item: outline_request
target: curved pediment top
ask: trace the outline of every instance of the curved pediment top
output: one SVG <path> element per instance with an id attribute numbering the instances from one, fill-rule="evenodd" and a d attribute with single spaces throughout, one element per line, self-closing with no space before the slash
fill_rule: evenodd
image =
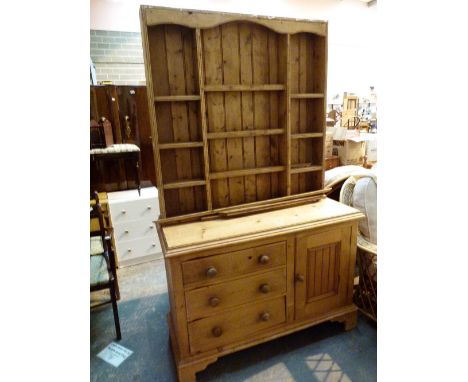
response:
<path id="1" fill-rule="evenodd" d="M 163 24 L 175 24 L 193 28 L 198 28 L 203 29 L 215 27 L 230 22 L 252 22 L 266 27 L 278 33 L 287 34 L 285 33 L 293 34 L 303 32 L 313 33 L 322 36 L 327 36 L 327 21 L 319 21 L 262 16 L 206 11 L 145 6 L 143 4 L 140 9 L 142 20 L 147 26 L 151 26 Z"/>

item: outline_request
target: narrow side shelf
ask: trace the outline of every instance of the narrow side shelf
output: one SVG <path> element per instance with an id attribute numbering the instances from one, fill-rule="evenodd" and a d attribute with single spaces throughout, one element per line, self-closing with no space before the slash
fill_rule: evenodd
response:
<path id="1" fill-rule="evenodd" d="M 272 166 L 268 167 L 261 167 L 249 169 L 235 170 L 226 171 L 220 172 L 214 172 L 210 174 L 210 180 L 215 179 L 220 179 L 232 177 L 247 176 L 251 175 L 264 174 L 283 171 L 287 168 L 284 166 Z"/>
<path id="2" fill-rule="evenodd" d="M 199 101 L 200 99 L 200 95 L 169 95 L 167 96 L 155 96 L 154 99 L 155 102 L 176 102 L 195 101 Z"/>
<path id="3" fill-rule="evenodd" d="M 206 185 L 206 181 L 201 179 L 199 180 L 189 180 L 163 184 L 163 188 L 166 189 L 174 189 L 191 187 L 200 186 Z"/>
<path id="4" fill-rule="evenodd" d="M 190 148 L 203 147 L 203 142 L 175 142 L 173 143 L 163 143 L 159 144 L 159 150 L 175 149 Z"/>
<path id="5" fill-rule="evenodd" d="M 323 133 L 297 133 L 295 134 L 291 134 L 291 138 L 293 139 L 297 139 L 314 138 L 318 138 L 323 137 Z"/>
<path id="6" fill-rule="evenodd" d="M 311 165 L 310 163 L 303 163 L 299 164 L 296 164 L 291 166 L 291 174 L 295 174 L 309 172 L 320 171 L 322 170 L 322 166 L 315 165 Z"/>
<path id="7" fill-rule="evenodd" d="M 285 129 L 256 129 L 254 130 L 242 130 L 223 132 L 215 132 L 207 133 L 207 139 L 211 139 L 239 138 L 250 137 L 258 136 L 277 135 L 285 134 Z"/>
<path id="8" fill-rule="evenodd" d="M 322 93 L 293 93 L 295 94 L 291 94 L 290 97 L 292 99 L 319 99 L 324 98 L 324 94 Z"/>

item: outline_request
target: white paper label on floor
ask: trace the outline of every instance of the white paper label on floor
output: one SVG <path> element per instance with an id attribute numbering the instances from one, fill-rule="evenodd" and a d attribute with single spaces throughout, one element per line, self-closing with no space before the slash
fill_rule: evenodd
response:
<path id="1" fill-rule="evenodd" d="M 117 367 L 134 352 L 116 343 L 112 342 L 105 348 L 101 352 L 97 354 L 97 356 L 115 367 Z"/>

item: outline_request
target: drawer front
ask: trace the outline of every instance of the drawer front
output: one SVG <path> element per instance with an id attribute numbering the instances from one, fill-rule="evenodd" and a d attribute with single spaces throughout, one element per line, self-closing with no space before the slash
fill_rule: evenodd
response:
<path id="1" fill-rule="evenodd" d="M 277 266 L 286 264 L 286 242 L 278 242 L 271 244 L 265 245 L 208 257 L 184 262 L 182 265 L 184 285 L 195 283 L 207 284 L 230 277 L 249 273 L 271 268 Z"/>
<path id="2" fill-rule="evenodd" d="M 151 221 L 157 220 L 159 213 L 159 207 L 157 203 L 157 199 L 139 199 L 141 200 L 136 200 L 121 202 L 115 202 L 109 204 L 110 212 L 113 225 L 124 222 L 143 219 Z"/>
<path id="3" fill-rule="evenodd" d="M 125 260 L 132 259 L 138 257 L 146 256 L 162 252 L 161 247 L 159 241 L 156 236 L 152 237 L 147 237 L 123 242 L 115 241 L 116 252 L 118 257 L 119 262 Z"/>
<path id="4" fill-rule="evenodd" d="M 190 347 L 192 354 L 218 348 L 249 337 L 255 335 L 262 330 L 272 327 L 285 322 L 286 316 L 285 297 L 280 297 L 273 300 L 247 305 L 238 308 L 212 317 L 198 320 L 188 324 L 189 337 Z"/>
<path id="5" fill-rule="evenodd" d="M 152 220 L 146 219 L 141 220 L 124 222 L 114 224 L 113 228 L 114 230 L 114 236 L 115 240 L 121 243 L 126 241 L 133 240 L 140 238 L 149 237 L 153 238 L 154 240 L 158 240 L 155 225 Z"/>
<path id="6" fill-rule="evenodd" d="M 186 297 L 187 319 L 190 321 L 215 314 L 226 309 L 242 304 L 282 295 L 286 293 L 286 268 L 283 267 L 272 271 L 236 280 L 199 288 L 186 292 Z"/>

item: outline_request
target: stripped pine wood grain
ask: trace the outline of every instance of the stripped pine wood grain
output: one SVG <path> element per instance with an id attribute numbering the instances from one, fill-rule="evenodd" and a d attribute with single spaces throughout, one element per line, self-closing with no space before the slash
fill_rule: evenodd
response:
<path id="1" fill-rule="evenodd" d="M 240 67 L 240 81 L 242 85 L 253 85 L 252 56 L 252 25 L 245 23 L 239 23 L 239 45 Z M 252 92 L 241 92 L 241 118 L 242 130 L 254 130 L 254 115 L 253 96 Z M 255 139 L 252 137 L 247 137 L 242 139 L 243 153 L 243 164 L 244 168 L 253 168 L 256 166 L 255 159 Z M 256 179 L 255 175 L 244 176 L 244 198 L 245 202 L 253 202 L 257 200 L 256 195 Z"/>
<path id="2" fill-rule="evenodd" d="M 268 83 L 268 68 L 269 64 L 268 49 L 268 31 L 263 27 L 256 25 L 252 25 L 252 51 L 253 73 L 253 82 L 256 84 Z M 264 129 L 269 128 L 269 117 L 270 113 L 269 94 L 262 92 L 257 92 L 253 95 L 254 99 L 254 123 L 256 129 Z M 269 138 L 260 136 L 255 138 L 255 149 L 256 167 L 262 167 L 269 166 L 271 162 L 270 159 L 270 143 Z M 262 200 L 271 197 L 271 179 L 270 175 L 256 175 L 257 196 L 257 200 Z"/>
<path id="3" fill-rule="evenodd" d="M 285 104 L 286 102 L 285 116 L 286 132 L 285 141 L 284 156 L 283 160 L 286 165 L 286 195 L 292 195 L 291 178 L 291 102 L 290 98 L 291 90 L 291 48 L 290 50 L 291 42 L 291 38 L 290 34 L 286 34 L 285 46 L 282 47 L 285 51 L 286 59 L 286 77 L 285 79 L 286 85 Z"/>
<path id="4" fill-rule="evenodd" d="M 197 58 L 195 35 L 194 31 L 190 29 L 185 29 L 182 34 L 184 54 L 184 63 L 186 88 L 185 90 L 187 94 L 194 94 L 199 93 L 198 79 L 196 62 Z M 198 114 L 199 106 L 199 102 L 187 102 L 187 108 L 189 127 L 189 138 L 191 142 L 201 140 L 201 133 L 200 120 Z M 191 151 L 191 164 L 192 178 L 199 179 L 204 177 L 203 170 L 203 154 L 201 150 L 196 149 Z M 194 211 L 200 211 L 206 208 L 205 203 L 205 190 L 201 187 L 193 187 L 194 207 Z"/>
<path id="5" fill-rule="evenodd" d="M 165 28 L 167 69 L 168 70 L 170 94 L 175 95 L 187 94 L 186 89 L 184 57 L 184 49 L 182 39 L 181 27 L 174 25 L 167 25 Z M 176 102 L 171 104 L 174 140 L 176 142 L 185 142 L 190 141 L 190 135 L 187 106 L 185 102 Z M 176 162 L 177 176 L 178 180 L 187 180 L 192 178 L 192 169 L 191 165 L 192 161 L 191 151 L 183 149 L 176 149 Z M 193 189 L 183 188 L 179 190 L 180 209 L 183 214 L 194 210 L 195 205 Z"/>
<path id="6" fill-rule="evenodd" d="M 335 245 L 334 245 L 330 247 L 329 254 L 330 258 L 329 263 L 329 271 L 328 276 L 327 291 L 330 292 L 334 292 L 336 288 L 335 285 L 335 271 L 337 266 L 336 264 L 336 260 Z"/>
<path id="7" fill-rule="evenodd" d="M 290 39 L 290 82 L 290 90 L 295 93 L 299 92 L 299 49 L 298 36 L 293 34 Z M 299 104 L 297 100 L 290 100 L 290 122 L 291 134 L 299 133 Z M 299 144 L 297 140 L 291 140 L 290 146 L 291 158 L 291 165 L 296 164 L 300 162 L 299 155 Z M 291 193 L 296 194 L 300 192 L 299 175 L 297 174 L 291 174 Z"/>
<path id="8" fill-rule="evenodd" d="M 319 295 L 320 295 L 321 291 L 322 277 L 322 268 L 323 252 L 323 248 L 319 248 L 315 250 L 315 259 L 314 280 L 314 286 L 313 295 L 310 297 L 315 297 Z"/>
<path id="9" fill-rule="evenodd" d="M 150 28 L 148 35 L 150 43 L 150 58 L 153 65 L 152 77 L 155 84 L 154 89 L 155 95 L 170 94 L 166 56 L 167 56 L 166 48 L 164 26 Z M 158 140 L 161 143 L 174 142 L 172 126 L 172 119 L 171 106 L 168 102 L 163 104 L 152 105 L 155 109 Z M 169 177 L 174 173 L 172 164 L 176 162 L 176 157 L 175 150 L 165 150 L 160 152 L 161 178 L 162 183 L 177 179 Z M 159 192 L 164 195 L 166 212 L 169 216 L 181 214 L 180 207 L 179 194 L 177 191 L 173 192 L 165 192 L 160 186 Z"/>
<path id="10" fill-rule="evenodd" d="M 205 78 L 207 84 L 223 84 L 223 68 L 221 32 L 221 28 L 217 27 L 202 31 Z M 208 119 L 207 122 L 209 132 L 216 132 L 225 131 L 225 117 L 224 94 L 220 93 L 208 93 L 206 96 L 206 103 Z M 225 139 L 214 140 L 209 142 L 210 165 L 210 171 L 217 172 L 227 170 L 226 141 Z M 230 204 L 229 195 L 229 185 L 226 179 L 212 181 L 212 196 L 214 208 L 227 206 Z"/>
<path id="11" fill-rule="evenodd" d="M 299 43 L 299 47 L 298 51 L 299 55 L 298 86 L 300 94 L 307 92 L 307 52 L 307 38 L 301 34 L 298 37 Z M 307 132 L 308 125 L 307 122 L 307 108 L 306 100 L 298 100 L 299 108 L 299 133 L 303 133 Z M 302 140 L 297 142 L 298 146 L 298 159 L 300 163 L 309 162 L 307 154 L 308 154 L 310 146 L 310 141 Z M 299 192 L 306 192 L 306 178 L 307 174 L 299 174 L 298 178 L 299 186 Z"/>
<path id="12" fill-rule="evenodd" d="M 203 167 L 204 177 L 206 182 L 205 187 L 205 197 L 207 210 L 211 210 L 213 208 L 212 203 L 212 198 L 210 177 L 209 175 L 210 171 L 209 156 L 207 135 L 206 106 L 205 91 L 204 93 L 205 83 L 204 63 L 203 48 L 201 30 L 197 28 L 195 31 L 196 53 L 198 80 L 200 95 L 200 121 L 201 133 L 203 141 Z"/>
<path id="13" fill-rule="evenodd" d="M 329 292 L 328 287 L 328 275 L 330 268 L 330 246 L 326 246 L 323 250 L 322 274 L 322 282 L 320 294 L 324 294 Z"/>
<path id="14" fill-rule="evenodd" d="M 269 73 L 268 81 L 271 83 L 277 83 L 279 78 L 278 73 L 278 35 L 272 31 L 268 31 L 268 51 Z M 279 94 L 276 92 L 270 92 L 269 99 L 270 112 L 269 125 L 269 129 L 275 129 L 279 127 Z M 279 164 L 279 136 L 269 136 L 270 150 L 270 163 Z M 270 175 L 271 183 L 270 197 L 274 198 L 279 196 L 279 174 L 275 173 Z"/>
<path id="15" fill-rule="evenodd" d="M 223 74 L 224 84 L 239 84 L 240 80 L 239 38 L 238 27 L 237 23 L 230 23 L 221 26 L 222 40 Z M 241 130 L 242 126 L 239 122 L 239 117 L 241 114 L 241 96 L 239 92 L 228 92 L 224 95 L 225 99 L 226 129 L 227 132 Z M 229 170 L 238 170 L 243 168 L 243 161 L 242 138 L 230 138 L 226 143 L 228 167 Z M 232 177 L 228 179 L 230 202 L 231 205 L 236 205 L 244 202 L 244 179 L 241 177 Z"/>

